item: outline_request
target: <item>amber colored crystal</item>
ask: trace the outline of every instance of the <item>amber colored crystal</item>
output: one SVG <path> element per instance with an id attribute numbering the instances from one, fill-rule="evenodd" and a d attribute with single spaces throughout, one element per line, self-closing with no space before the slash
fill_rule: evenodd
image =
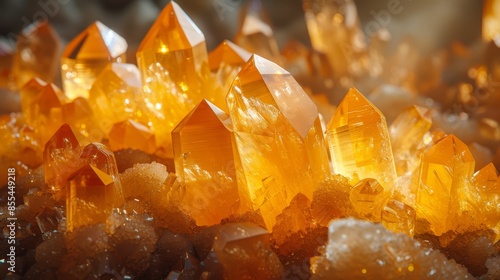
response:
<path id="1" fill-rule="evenodd" d="M 67 181 L 69 175 L 78 167 L 81 150 L 80 144 L 72 130 L 68 124 L 63 124 L 54 134 L 45 145 L 45 148 L 43 154 L 44 170 L 45 182 L 48 186 L 50 190 L 56 193 L 63 189 Z"/>
<path id="2" fill-rule="evenodd" d="M 140 150 L 150 154 L 154 153 L 156 149 L 156 145 L 155 136 L 151 130 L 147 127 L 133 120 L 127 119 L 127 120 L 113 124 L 111 128 L 108 136 L 110 148 L 114 151 L 130 148 Z"/>
<path id="3" fill-rule="evenodd" d="M 313 183 L 322 181 L 329 170 L 327 155 L 320 123 L 315 105 L 290 74 L 277 65 L 261 57 L 254 55 L 243 68 L 235 79 L 227 98 L 228 105 L 235 132 L 234 147 L 236 147 L 235 164 L 239 187 L 246 186 L 247 194 L 240 193 L 240 198 L 244 201 L 246 197 L 252 202 L 254 209 L 258 209 L 264 201 L 273 208 L 279 206 L 268 214 L 262 213 L 264 220 L 269 220 L 266 226 L 271 232 L 275 213 L 279 214 L 282 210 L 281 206 L 286 206 L 295 195 L 300 192 L 310 199 L 315 188 Z M 287 197 L 281 197 L 279 190 L 286 188 Z M 286 149 L 287 153 L 275 153 Z M 264 180 L 270 183 L 266 188 Z M 285 198 L 285 202 L 277 201 Z M 261 212 L 267 208 L 260 208 Z"/>
<path id="4" fill-rule="evenodd" d="M 313 48 L 318 51 L 327 55 L 329 61 L 335 72 L 335 77 L 339 78 L 353 74 L 359 74 L 362 66 L 362 57 L 366 49 L 366 45 L 363 32 L 361 31 L 360 24 L 355 3 L 351 0 L 337 1 L 311 0 L 303 0 L 306 21 Z"/>
<path id="5" fill-rule="evenodd" d="M 125 62 L 126 58 L 127 42 L 119 35 L 97 20 L 89 26 L 69 43 L 64 50 L 61 61 L 61 67 L 63 86 L 66 95 L 71 99 L 78 97 L 88 98 L 89 92 L 96 78 L 108 63 L 115 62 Z"/>
<path id="6" fill-rule="evenodd" d="M 177 3 L 171 1 L 162 11 L 139 46 L 137 53 L 137 60 L 149 106 L 155 108 L 164 120 L 155 130 L 157 137 L 157 146 L 165 148 L 166 156 L 171 156 L 171 132 L 177 123 L 199 103 L 208 92 L 210 86 L 204 82 L 209 75 L 208 58 L 204 35 Z"/>
<path id="7" fill-rule="evenodd" d="M 283 268 L 277 256 L 270 247 L 269 234 L 266 230 L 252 224 L 244 223 L 239 224 L 228 224 L 221 226 L 220 231 L 216 236 L 214 241 L 213 248 L 219 261 L 223 265 L 224 273 L 226 279 L 282 279 Z"/>
<path id="8" fill-rule="evenodd" d="M 390 196 L 390 193 L 384 192 L 384 188 L 374 179 L 370 178 L 366 178 L 358 182 L 351 190 L 349 198 L 355 210 L 359 216 L 359 218 L 376 222 L 380 222 L 382 209 Z"/>
<path id="9" fill-rule="evenodd" d="M 490 163 L 475 173 L 472 179 L 473 180 L 473 184 L 477 187 L 480 192 L 487 193 L 498 192 L 500 189 L 498 174 L 496 167 L 491 163 Z"/>
<path id="10" fill-rule="evenodd" d="M 307 197 L 300 193 L 299 192 L 292 200 L 289 206 L 285 208 L 281 214 L 277 218 L 277 222 L 273 230 L 272 235 L 272 239 L 278 244 L 282 244 L 286 241 L 291 239 L 289 238 L 295 233 L 301 232 L 304 233 L 313 226 L 312 215 L 310 206 L 310 201 Z"/>
<path id="11" fill-rule="evenodd" d="M 495 166 L 491 163 L 490 163 L 475 173 L 472 178 L 472 183 L 473 187 L 471 190 L 475 195 L 470 196 L 470 200 L 478 211 L 478 215 L 477 220 L 494 230 L 496 234 L 496 241 L 500 240 L 500 208 L 497 206 L 500 205 L 500 177 L 498 176 L 498 172 Z"/>
<path id="12" fill-rule="evenodd" d="M 390 126 L 389 129 L 396 168 L 398 175 L 402 175 L 407 172 L 413 172 L 418 167 L 420 157 L 418 149 L 419 145 L 424 141 L 425 134 L 430 130 L 432 123 L 430 116 L 431 110 L 426 108 L 417 106 L 412 106 L 399 114 Z"/>
<path id="13" fill-rule="evenodd" d="M 237 208 L 235 204 L 239 199 L 232 145 L 232 126 L 230 117 L 207 100 L 203 100 L 193 111 L 184 118 L 172 132 L 175 168 L 177 174 L 186 186 L 186 192 L 182 203 L 186 209 L 195 220 L 198 225 L 210 225 L 217 224 L 223 219 L 228 217 L 236 212 Z"/>
<path id="14" fill-rule="evenodd" d="M 51 25 L 46 21 L 39 21 L 25 28 L 21 34 L 17 38 L 17 43 L 12 66 L 12 75 L 16 82 L 18 88 L 22 88 L 27 82 L 36 77 L 41 79 L 48 83 L 50 83 L 54 81 L 58 71 L 58 59 L 60 55 L 61 47 L 61 43 L 57 34 Z"/>
<path id="15" fill-rule="evenodd" d="M 388 129 L 384 115 L 355 88 L 351 88 L 342 101 L 328 125 L 326 136 L 332 158 L 334 172 L 347 177 L 374 178 L 383 186 L 386 191 L 390 191 L 394 188 L 394 184 L 396 177 L 396 173 Z"/>
<path id="16" fill-rule="evenodd" d="M 112 177 L 91 164 L 87 164 L 82 167 L 71 174 L 68 178 L 69 185 L 66 188 L 66 229 L 71 232 L 76 228 L 87 225 L 99 223 L 104 223 L 113 209 L 114 203 L 114 182 Z"/>
<path id="17" fill-rule="evenodd" d="M 270 24 L 262 15 L 261 6 L 260 1 L 249 1 L 247 8 L 243 10 L 241 23 L 238 31 L 234 39 L 235 43 L 252 53 L 264 57 L 277 63 L 281 63 L 281 58 L 277 42 L 274 36 L 274 33 Z"/>
<path id="18" fill-rule="evenodd" d="M 415 210 L 408 205 L 402 202 L 395 200 L 389 200 L 382 210 L 381 217 L 381 222 L 385 228 L 397 233 L 404 233 L 413 238 L 414 233 L 415 219 Z"/>
<path id="19" fill-rule="evenodd" d="M 46 142 L 63 123 L 63 111 L 62 106 L 65 99 L 64 95 L 59 88 L 52 84 L 48 84 L 37 78 L 31 80 L 20 90 L 22 110 L 26 120 L 26 123 L 34 127 L 41 140 L 42 144 Z"/>
<path id="20" fill-rule="evenodd" d="M 485 41 L 490 41 L 499 38 L 500 34 L 500 19 L 499 21 L 500 13 L 500 2 L 497 0 L 485 0 L 483 4 L 482 30 L 482 36 Z"/>
<path id="21" fill-rule="evenodd" d="M 457 216 L 463 211 L 468 210 L 465 205 L 468 195 L 468 182 L 470 182 L 474 169 L 475 161 L 467 146 L 454 135 L 449 135 L 436 144 L 422 155 L 419 176 L 420 177 L 416 199 L 416 210 L 417 218 L 425 218 L 430 224 L 430 228 L 436 235 L 440 235 L 448 230 L 453 229 L 457 222 Z"/>
<path id="22" fill-rule="evenodd" d="M 43 210 L 37 214 L 35 218 L 41 233 L 43 234 L 44 239 L 50 237 L 51 234 L 57 230 L 60 222 L 63 218 L 63 214 L 61 210 L 57 208 L 43 208 Z"/>

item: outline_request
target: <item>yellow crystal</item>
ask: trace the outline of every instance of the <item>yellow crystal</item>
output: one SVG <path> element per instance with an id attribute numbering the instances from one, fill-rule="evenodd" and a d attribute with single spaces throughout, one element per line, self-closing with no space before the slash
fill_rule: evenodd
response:
<path id="1" fill-rule="evenodd" d="M 490 228 L 494 229 L 497 235 L 496 239 L 500 240 L 500 208 L 498 207 L 500 204 L 500 177 L 498 176 L 498 172 L 495 166 L 491 163 L 490 163 L 474 174 L 472 178 L 473 189 L 471 190 L 476 194 L 470 198 L 472 202 L 479 211 L 479 215 L 478 219 Z"/>
<path id="2" fill-rule="evenodd" d="M 274 213 L 282 212 L 281 205 L 287 205 L 296 194 L 300 192 L 310 199 L 315 188 L 313 183 L 322 181 L 329 172 L 328 160 L 322 132 L 316 106 L 289 73 L 277 65 L 261 57 L 254 55 L 243 68 L 235 79 L 227 98 L 228 105 L 234 128 L 236 149 L 235 162 L 238 184 L 247 188 L 247 195 L 240 193 L 240 198 L 244 201 L 245 197 L 251 201 L 254 209 L 258 209 L 264 201 L 277 208 L 268 213 L 262 213 L 264 220 L 268 219 L 267 227 L 271 232 L 275 218 Z M 286 188 L 287 198 L 282 197 L 279 193 L 281 188 Z M 285 199 L 285 202 L 272 202 L 278 199 Z M 271 182 L 267 188 L 264 180 Z M 287 151 L 287 153 L 279 153 L 275 151 Z"/>
<path id="3" fill-rule="evenodd" d="M 370 178 L 366 178 L 358 182 L 351 190 L 349 198 L 359 218 L 376 222 L 380 222 L 382 210 L 387 201 L 390 196 L 390 193 L 384 192 L 384 188 L 374 179 Z"/>
<path id="4" fill-rule="evenodd" d="M 436 144 L 422 155 L 419 176 L 420 177 L 416 199 L 416 210 L 417 218 L 425 218 L 430 224 L 430 229 L 438 236 L 444 233 L 448 230 L 453 229 L 457 222 L 457 216 L 463 211 L 468 210 L 464 204 L 468 202 L 468 185 L 471 179 L 474 169 L 475 161 L 467 146 L 454 135 L 449 135 Z"/>
<path id="5" fill-rule="evenodd" d="M 430 109 L 418 106 L 412 106 L 399 114 L 390 126 L 389 129 L 396 168 L 398 175 L 402 175 L 408 172 L 413 172 L 418 167 L 420 157 L 418 149 L 424 139 L 425 134 L 429 131 L 432 125 L 432 121 L 430 117 L 431 112 Z"/>
<path id="6" fill-rule="evenodd" d="M 256 54 L 277 63 L 281 63 L 281 58 L 277 42 L 274 36 L 274 33 L 270 24 L 263 16 L 260 1 L 249 1 L 248 6 L 244 9 L 240 26 L 238 31 L 234 39 L 235 43 L 252 53 Z"/>
<path id="7" fill-rule="evenodd" d="M 186 187 L 183 203 L 184 207 L 200 226 L 218 224 L 223 219 L 228 217 L 232 214 L 237 214 L 238 207 L 236 203 L 239 199 L 234 162 L 232 143 L 232 125 L 229 116 L 207 100 L 203 100 L 191 113 L 186 116 L 172 132 L 175 168 L 177 174 Z"/>
<path id="8" fill-rule="evenodd" d="M 71 99 L 78 97 L 88 98 L 89 92 L 96 78 L 108 63 L 115 62 L 126 62 L 127 41 L 119 35 L 98 21 L 96 21 L 88 27 L 70 42 L 67 45 L 63 53 L 61 61 L 61 67 L 63 86 L 66 96 Z"/>
<path id="9" fill-rule="evenodd" d="M 58 66 L 57 62 L 60 54 L 61 48 L 60 40 L 57 34 L 50 24 L 46 21 L 42 21 L 34 23 L 23 30 L 23 31 L 17 39 L 17 43 L 12 66 L 12 74 L 17 84 L 17 88 L 21 88 L 29 81 L 33 78 L 39 78 L 45 82 L 50 83 L 54 81 L 58 70 Z"/>
<path id="10" fill-rule="evenodd" d="M 21 97 L 21 104 L 26 123 L 34 127 L 37 134 L 40 138 L 41 142 L 45 143 L 63 123 L 63 103 L 65 99 L 63 93 L 55 85 L 46 83 L 36 78 L 34 78 L 27 83 L 20 91 Z"/>
<path id="11" fill-rule="evenodd" d="M 156 149 L 156 145 L 155 136 L 152 131 L 145 126 L 133 120 L 127 119 L 127 120 L 113 124 L 110 130 L 108 138 L 109 140 L 109 145 L 112 150 L 115 151 L 128 148 L 133 149 L 140 150 L 150 154 L 154 153 Z"/>
<path id="12" fill-rule="evenodd" d="M 143 81 L 148 106 L 156 109 L 160 117 L 164 119 L 161 125 L 154 128 L 157 136 L 157 145 L 163 148 L 166 156 L 171 156 L 171 132 L 181 119 L 191 111 L 203 98 L 210 91 L 205 79 L 209 78 L 208 58 L 204 35 L 177 3 L 171 1 L 162 11 L 139 46 L 137 53 L 137 60 Z"/>
<path id="13" fill-rule="evenodd" d="M 415 219 L 416 214 L 414 209 L 408 205 L 402 202 L 395 200 L 389 200 L 386 205 L 385 205 L 381 214 L 381 222 L 385 228 L 397 233 L 404 233 L 411 237 L 414 235 Z"/>
<path id="14" fill-rule="evenodd" d="M 388 130 L 385 118 L 383 114 L 355 88 L 351 88 L 342 101 L 328 125 L 326 137 L 329 146 L 332 159 L 334 172 L 350 178 L 374 178 L 383 186 L 385 190 L 390 192 L 394 187 L 396 177 L 396 173 Z"/>

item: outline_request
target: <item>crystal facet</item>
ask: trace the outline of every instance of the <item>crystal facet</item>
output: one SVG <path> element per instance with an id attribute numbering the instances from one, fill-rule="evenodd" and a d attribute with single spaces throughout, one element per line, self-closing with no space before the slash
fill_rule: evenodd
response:
<path id="1" fill-rule="evenodd" d="M 96 21 L 88 27 L 70 42 L 68 44 L 64 50 L 61 63 L 61 67 L 63 86 L 66 96 L 71 99 L 78 97 L 88 98 L 89 92 L 96 78 L 108 63 L 113 62 L 125 62 L 126 58 L 126 53 L 128 45 L 125 39 L 98 21 Z"/>
<path id="2" fill-rule="evenodd" d="M 156 151 L 155 136 L 152 131 L 145 126 L 139 123 L 129 119 L 127 120 L 113 124 L 110 130 L 109 135 L 109 142 L 110 148 L 114 151 L 130 148 L 140 150 L 152 154 Z"/>

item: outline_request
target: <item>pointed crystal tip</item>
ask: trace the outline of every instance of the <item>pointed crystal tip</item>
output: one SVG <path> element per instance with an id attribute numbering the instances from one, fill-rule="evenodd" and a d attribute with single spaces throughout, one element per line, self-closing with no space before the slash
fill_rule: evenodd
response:
<path id="1" fill-rule="evenodd" d="M 73 59 L 103 59 L 116 58 L 125 53 L 128 47 L 126 40 L 115 32 L 100 22 L 96 21 L 88 27 L 69 43 L 63 53 L 63 57 Z"/>

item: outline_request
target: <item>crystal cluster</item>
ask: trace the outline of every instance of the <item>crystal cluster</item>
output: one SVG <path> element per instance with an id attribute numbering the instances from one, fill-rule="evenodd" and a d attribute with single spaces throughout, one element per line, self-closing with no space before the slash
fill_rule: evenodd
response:
<path id="1" fill-rule="evenodd" d="M 491 149 L 499 147 L 500 131 L 493 105 L 485 102 L 476 114 L 445 115 L 437 103 L 448 106 L 446 98 L 432 95 L 443 87 L 452 92 L 452 85 L 441 85 L 436 77 L 446 67 L 436 62 L 431 72 L 425 74 L 410 41 L 400 42 L 391 58 L 386 54 L 390 39 L 385 28 L 373 33 L 369 47 L 361 31 L 354 0 L 303 0 L 313 50 L 292 41 L 280 52 L 270 21 L 258 0 L 244 6 L 235 42 L 225 41 L 208 53 L 204 35 L 178 4 L 172 1 L 163 9 L 138 48 L 137 65 L 124 63 L 128 45 L 124 38 L 97 21 L 69 42 L 61 57 L 62 91 L 54 83 L 60 44 L 49 22 L 39 22 L 23 32 L 14 51 L 0 49 L 0 85 L 18 94 L 21 111 L 0 116 L 0 167 L 17 169 L 16 209 L 19 269 L 15 274 L 26 279 L 366 279 L 500 279 L 500 180 Z M 485 50 L 486 64 L 468 69 L 468 80 L 455 86 L 457 102 L 470 102 L 472 92 L 488 92 L 494 102 L 500 96 L 490 83 L 498 75 L 498 45 L 491 41 Z M 494 1 L 485 1 L 485 36 L 489 41 L 497 36 Z M 473 138 L 444 123 L 454 115 L 480 136 Z M 8 207 L 0 206 L 1 227 L 7 232 Z M 370 94 L 364 76 L 383 85 Z M 7 201 L 7 187 L 1 188 L 1 201 Z M 6 263 L 0 261 L 0 271 L 8 273 Z M 0 177 L 1 186 L 7 185 L 7 177 Z M 329 103 L 336 98 L 338 107 Z"/>

